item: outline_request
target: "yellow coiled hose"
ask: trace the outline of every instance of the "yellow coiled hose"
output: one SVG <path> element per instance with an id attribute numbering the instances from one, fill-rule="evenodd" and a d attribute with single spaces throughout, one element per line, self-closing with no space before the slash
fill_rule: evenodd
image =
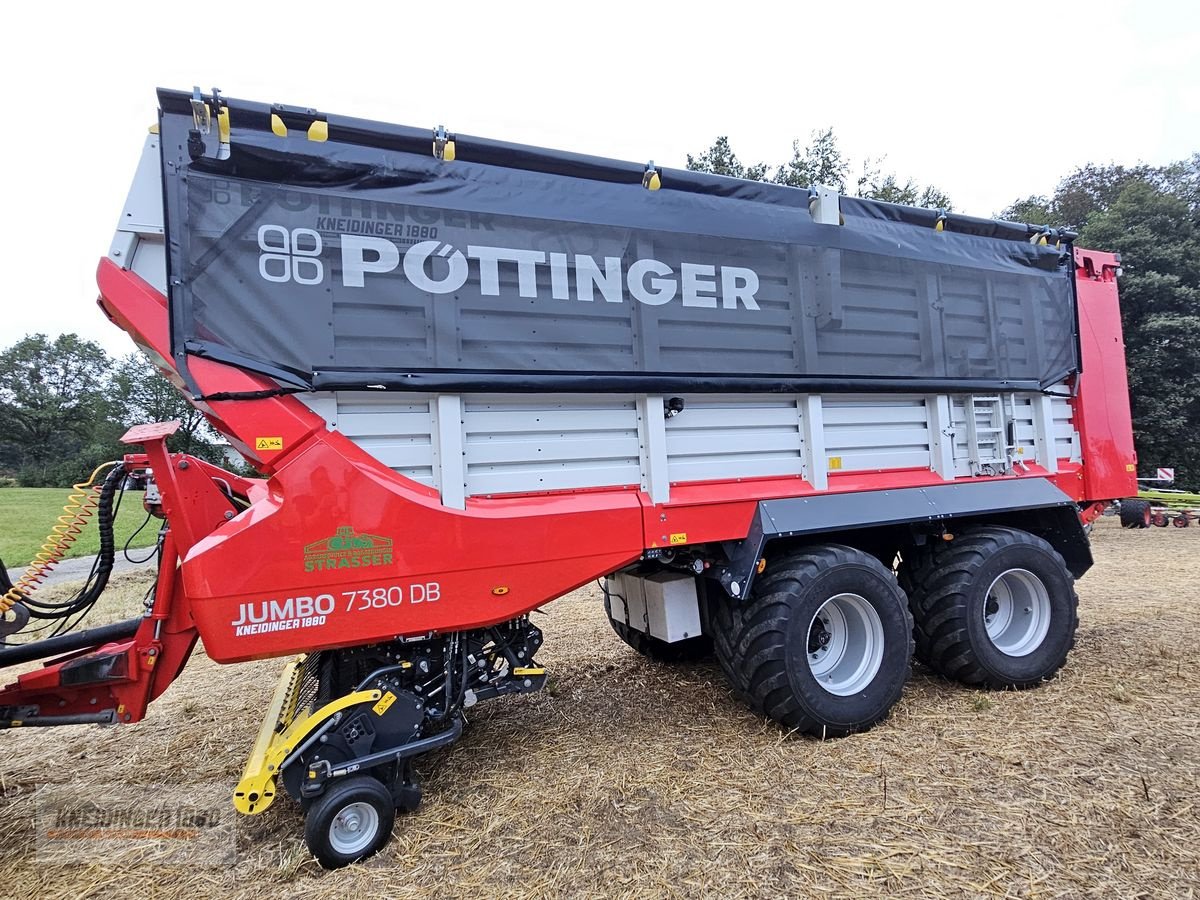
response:
<path id="1" fill-rule="evenodd" d="M 0 599 L 0 616 L 4 615 L 15 604 L 37 588 L 47 575 L 63 558 L 66 552 L 75 541 L 95 511 L 102 484 L 96 483 L 99 474 L 115 465 L 115 461 L 103 463 L 95 469 L 87 480 L 73 485 L 62 515 L 58 516 L 56 524 L 24 573 Z"/>

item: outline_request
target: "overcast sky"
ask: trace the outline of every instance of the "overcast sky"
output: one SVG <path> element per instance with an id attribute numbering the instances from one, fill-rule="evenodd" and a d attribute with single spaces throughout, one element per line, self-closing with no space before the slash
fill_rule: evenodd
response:
<path id="1" fill-rule="evenodd" d="M 1083 162 L 1165 163 L 1200 151 L 1200 5 L 1185 2 L 993 3 L 684 3 L 450 3 L 126 3 L 116 4 L 8 3 L 4 15 L 6 46 L 0 64 L 4 214 L 0 219 L 7 256 L 0 347 L 28 333 L 75 331 L 122 353 L 133 346 L 94 306 L 96 261 L 107 249 L 147 128 L 155 119 L 155 86 L 219 88 L 230 96 L 427 127 L 672 166 L 727 133 L 742 160 L 778 162 L 789 156 L 791 141 L 831 125 L 851 158 L 886 156 L 885 168 L 946 190 L 959 211 L 992 216 L 1016 197 L 1052 191 L 1058 179 Z"/>

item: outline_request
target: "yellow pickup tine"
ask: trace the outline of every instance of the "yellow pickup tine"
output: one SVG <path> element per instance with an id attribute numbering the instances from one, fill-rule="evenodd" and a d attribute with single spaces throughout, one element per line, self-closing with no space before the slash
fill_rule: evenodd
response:
<path id="1" fill-rule="evenodd" d="M 384 693 L 378 689 L 351 692 L 328 703 L 313 712 L 295 709 L 305 657 L 301 656 L 289 664 L 282 674 L 233 797 L 234 806 L 240 813 L 253 815 L 265 811 L 276 797 L 276 783 L 280 767 L 290 754 L 317 728 L 332 716 L 351 706 L 378 702 Z"/>
<path id="2" fill-rule="evenodd" d="M 294 705 L 295 693 L 299 686 L 300 672 L 306 657 L 301 654 L 286 666 L 278 682 L 260 728 L 254 745 L 243 772 L 241 781 L 235 791 L 234 802 L 239 811 L 249 814 L 261 811 L 271 804 L 273 797 L 273 784 L 271 796 L 260 795 L 252 798 L 241 791 L 242 786 L 265 768 L 267 752 L 276 733 L 285 704 Z"/>

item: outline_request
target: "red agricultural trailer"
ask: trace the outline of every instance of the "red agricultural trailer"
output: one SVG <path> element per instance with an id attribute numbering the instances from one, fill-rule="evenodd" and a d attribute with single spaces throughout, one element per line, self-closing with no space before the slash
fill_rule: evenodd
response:
<path id="1" fill-rule="evenodd" d="M 131 449 L 93 492 L 103 539 L 96 577 L 71 601 L 39 600 L 42 562 L 3 595 L 6 633 L 0 667 L 43 661 L 0 690 L 0 727 L 135 723 L 181 672 L 199 637 L 216 662 L 290 656 L 233 800 L 242 813 L 262 813 L 282 790 L 305 807 L 307 844 L 326 867 L 374 853 L 390 834 L 395 809 L 413 810 L 421 798 L 412 760 L 459 737 L 463 710 L 482 700 L 543 686 L 532 610 L 599 578 L 614 631 L 637 651 L 663 660 L 714 652 L 738 696 L 782 725 L 821 737 L 841 736 L 881 722 L 901 694 L 914 652 L 935 671 L 968 684 L 1001 688 L 1035 686 L 1064 665 L 1077 626 L 1074 582 L 1092 563 L 1084 525 L 1111 501 L 1137 490 L 1113 255 L 1075 248 L 1067 232 L 636 164 L 187 92 L 166 91 L 109 255 L 99 264 L 100 307 L 249 460 L 260 477 L 244 477 L 168 448 L 174 423 L 140 425 L 124 437 Z M 111 508 L 130 478 L 146 484 L 146 506 L 162 518 L 157 583 L 145 615 L 116 625 L 69 631 L 103 591 L 112 562 Z M 64 626 L 56 637 L 23 640 L 26 620 Z"/>

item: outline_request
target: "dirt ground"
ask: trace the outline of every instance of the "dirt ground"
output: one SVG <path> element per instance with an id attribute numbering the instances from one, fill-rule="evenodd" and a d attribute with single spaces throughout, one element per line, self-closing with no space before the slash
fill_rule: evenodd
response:
<path id="1" fill-rule="evenodd" d="M 304 851 L 301 814 L 284 798 L 260 817 L 239 820 L 237 866 L 171 865 L 147 857 L 84 865 L 73 859 L 35 867 L 32 844 L 32 792 L 47 782 L 88 787 L 116 782 L 174 786 L 237 781 L 276 677 L 278 661 L 220 668 L 199 655 L 143 723 L 122 729 L 77 728 L 0 733 L 0 894 L 17 897 L 302 896 L 307 898 L 443 896 L 599 897 L 841 895 L 1077 897 L 1191 897 L 1200 887 L 1200 528 L 1124 532 L 1106 517 L 1093 533 L 1097 565 L 1080 583 L 1080 637 L 1068 665 L 1053 682 L 1027 692 L 981 693 L 943 682 L 918 666 L 890 720 L 869 733 L 827 743 L 787 734 L 734 701 L 714 663 L 665 666 L 642 660 L 612 636 L 593 588 L 550 604 L 539 622 L 547 638 L 539 660 L 553 672 L 542 695 L 497 700 L 475 707 L 461 743 L 422 762 L 426 800 L 418 812 L 398 817 L 393 840 L 376 859 L 327 874 Z M 130 575 L 123 595 L 135 605 L 145 585 Z"/>

